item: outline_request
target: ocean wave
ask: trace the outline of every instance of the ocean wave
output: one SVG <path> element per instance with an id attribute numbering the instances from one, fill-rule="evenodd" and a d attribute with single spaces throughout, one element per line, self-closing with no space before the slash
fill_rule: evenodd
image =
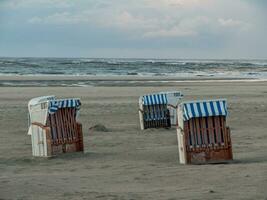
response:
<path id="1" fill-rule="evenodd" d="M 235 76 L 238 77 L 254 76 L 263 77 L 267 76 L 267 60 L 196 60 L 162 59 L 111 59 L 89 58 L 0 58 L 0 75 L 60 75 L 69 75 L 82 76 L 86 75 L 105 76 L 168 76 L 187 77 L 191 76 L 200 77 L 206 76 L 231 77 Z"/>

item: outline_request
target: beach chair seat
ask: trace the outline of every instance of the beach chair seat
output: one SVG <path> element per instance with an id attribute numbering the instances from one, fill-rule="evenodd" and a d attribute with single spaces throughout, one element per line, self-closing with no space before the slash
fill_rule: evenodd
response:
<path id="1" fill-rule="evenodd" d="M 197 101 L 185 102 L 182 103 L 178 106 L 177 111 L 178 121 L 177 132 L 179 155 L 180 163 L 185 164 L 217 163 L 222 162 L 228 161 L 233 159 L 232 151 L 232 147 L 230 133 L 230 128 L 226 125 L 227 109 L 227 102 L 223 98 L 218 100 Z"/>
<path id="2" fill-rule="evenodd" d="M 168 128 L 172 126 L 170 125 L 176 125 L 176 107 L 179 101 L 182 97 L 183 96 L 181 92 L 177 91 L 173 91 L 169 92 L 162 92 L 140 96 L 139 101 L 139 114 L 141 130 L 147 129 L 150 128 Z"/>
<path id="3" fill-rule="evenodd" d="M 80 99 L 56 99 L 55 96 L 47 96 L 45 97 L 41 97 L 35 98 L 30 101 L 28 105 L 29 113 L 29 129 L 28 134 L 31 135 L 32 143 L 32 150 L 33 156 L 40 156 L 47 157 L 59 154 L 60 153 L 83 151 L 83 142 L 82 125 L 77 121 L 77 117 L 81 104 Z"/>

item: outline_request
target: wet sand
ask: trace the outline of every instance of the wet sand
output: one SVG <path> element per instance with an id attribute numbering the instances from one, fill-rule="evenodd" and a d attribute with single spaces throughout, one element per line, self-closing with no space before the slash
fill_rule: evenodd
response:
<path id="1" fill-rule="evenodd" d="M 95 87 L 0 87 L 0 199 L 170 199 L 267 199 L 267 152 L 267 82 L 200 82 L 194 83 L 182 82 L 143 87 L 134 85 Z M 141 94 L 165 90 L 181 90 L 185 96 L 184 100 L 218 98 L 228 98 L 229 112 L 228 124 L 232 131 L 232 138 L 234 162 L 230 164 L 208 165 L 180 165 L 178 159 L 177 141 L 175 128 L 169 129 L 153 129 L 141 131 L 139 125 L 137 99 Z M 80 97 L 82 102 L 80 120 L 83 125 L 85 152 L 81 153 L 66 154 L 50 159 L 32 158 L 31 153 L 31 140 L 27 133 L 27 102 L 33 97 L 54 94 L 60 97 Z M 97 124 L 104 124 L 110 132 L 89 131 L 90 127 Z"/>

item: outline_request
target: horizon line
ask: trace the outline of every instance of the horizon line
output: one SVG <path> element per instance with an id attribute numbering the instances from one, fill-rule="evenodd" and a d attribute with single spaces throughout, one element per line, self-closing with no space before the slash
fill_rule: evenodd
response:
<path id="1" fill-rule="evenodd" d="M 165 58 L 147 57 L 88 57 L 80 56 L 82 57 L 71 56 L 67 57 L 63 56 L 0 56 L 0 58 L 45 58 L 50 59 L 48 58 L 59 59 L 132 59 L 151 60 L 190 60 L 267 60 L 267 58 Z"/>

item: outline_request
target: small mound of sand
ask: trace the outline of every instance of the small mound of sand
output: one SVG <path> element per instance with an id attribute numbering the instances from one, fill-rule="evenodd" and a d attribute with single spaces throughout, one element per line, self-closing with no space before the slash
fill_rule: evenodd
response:
<path id="1" fill-rule="evenodd" d="M 104 132 L 109 132 L 109 130 L 102 124 L 97 124 L 89 128 L 89 130 L 97 131 Z"/>

